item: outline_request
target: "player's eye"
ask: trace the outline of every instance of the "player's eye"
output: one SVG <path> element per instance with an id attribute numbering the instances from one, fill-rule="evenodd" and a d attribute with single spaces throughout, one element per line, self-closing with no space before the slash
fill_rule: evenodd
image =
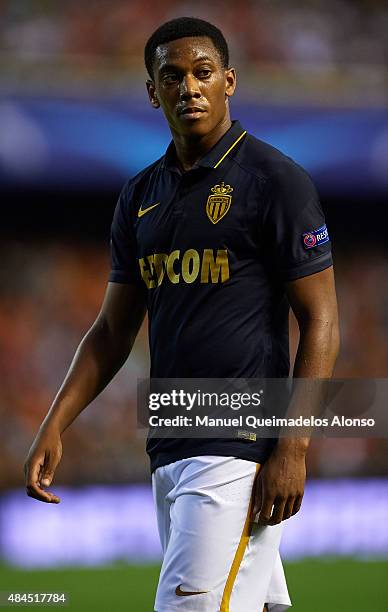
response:
<path id="1" fill-rule="evenodd" d="M 176 74 L 172 73 L 168 74 L 165 74 L 163 77 L 163 83 L 167 84 L 167 85 L 176 83 L 178 81 L 178 77 Z"/>
<path id="2" fill-rule="evenodd" d="M 199 78 L 203 78 L 205 79 L 209 77 L 210 77 L 212 71 L 209 69 L 201 69 L 198 73 Z"/>

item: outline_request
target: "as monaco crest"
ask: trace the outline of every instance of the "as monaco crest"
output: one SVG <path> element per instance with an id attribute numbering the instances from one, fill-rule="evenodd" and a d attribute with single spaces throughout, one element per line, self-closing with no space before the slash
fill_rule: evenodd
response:
<path id="1" fill-rule="evenodd" d="M 215 224 L 221 220 L 225 216 L 229 210 L 231 205 L 232 197 L 230 194 L 234 189 L 229 185 L 225 185 L 223 181 L 222 183 L 211 188 L 213 195 L 209 195 L 206 206 L 206 212 L 208 217 L 213 224 Z"/>

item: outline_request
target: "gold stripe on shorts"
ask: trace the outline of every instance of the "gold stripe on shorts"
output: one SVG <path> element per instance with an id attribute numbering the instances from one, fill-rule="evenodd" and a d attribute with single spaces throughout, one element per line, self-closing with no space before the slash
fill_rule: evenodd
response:
<path id="1" fill-rule="evenodd" d="M 224 589 L 220 607 L 220 612 L 229 612 L 229 608 L 231 595 L 234 584 L 243 558 L 251 533 L 252 527 L 251 517 L 253 501 L 254 487 L 252 487 L 252 491 L 250 499 L 247 513 L 243 529 L 237 549 L 228 575 Z M 256 464 L 256 477 L 260 468 L 260 464 Z M 255 476 L 254 482 L 255 484 L 256 478 Z"/>

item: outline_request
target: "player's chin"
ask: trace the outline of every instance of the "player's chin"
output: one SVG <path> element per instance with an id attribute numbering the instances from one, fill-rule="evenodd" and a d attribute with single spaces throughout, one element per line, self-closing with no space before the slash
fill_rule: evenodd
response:
<path id="1" fill-rule="evenodd" d="M 183 132 L 186 136 L 201 137 L 206 136 L 211 130 L 211 126 L 209 122 L 201 121 L 202 122 L 197 122 L 187 125 L 182 129 L 182 134 Z"/>
<path id="2" fill-rule="evenodd" d="M 209 123 L 211 123 L 209 115 L 207 112 L 199 112 L 195 113 L 180 114 L 178 118 L 181 130 L 187 133 L 196 132 L 202 132 L 206 133 L 209 129 Z"/>

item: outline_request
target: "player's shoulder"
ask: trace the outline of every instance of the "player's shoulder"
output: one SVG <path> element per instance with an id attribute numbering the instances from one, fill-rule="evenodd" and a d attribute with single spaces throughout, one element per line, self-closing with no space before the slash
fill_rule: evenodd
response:
<path id="1" fill-rule="evenodd" d="M 244 145 L 239 150 L 234 160 L 239 164 L 241 168 L 265 184 L 269 191 L 288 190 L 286 191 L 304 190 L 315 192 L 315 188 L 311 178 L 307 171 L 293 159 L 275 147 L 266 142 L 261 140 L 248 133 Z"/>

